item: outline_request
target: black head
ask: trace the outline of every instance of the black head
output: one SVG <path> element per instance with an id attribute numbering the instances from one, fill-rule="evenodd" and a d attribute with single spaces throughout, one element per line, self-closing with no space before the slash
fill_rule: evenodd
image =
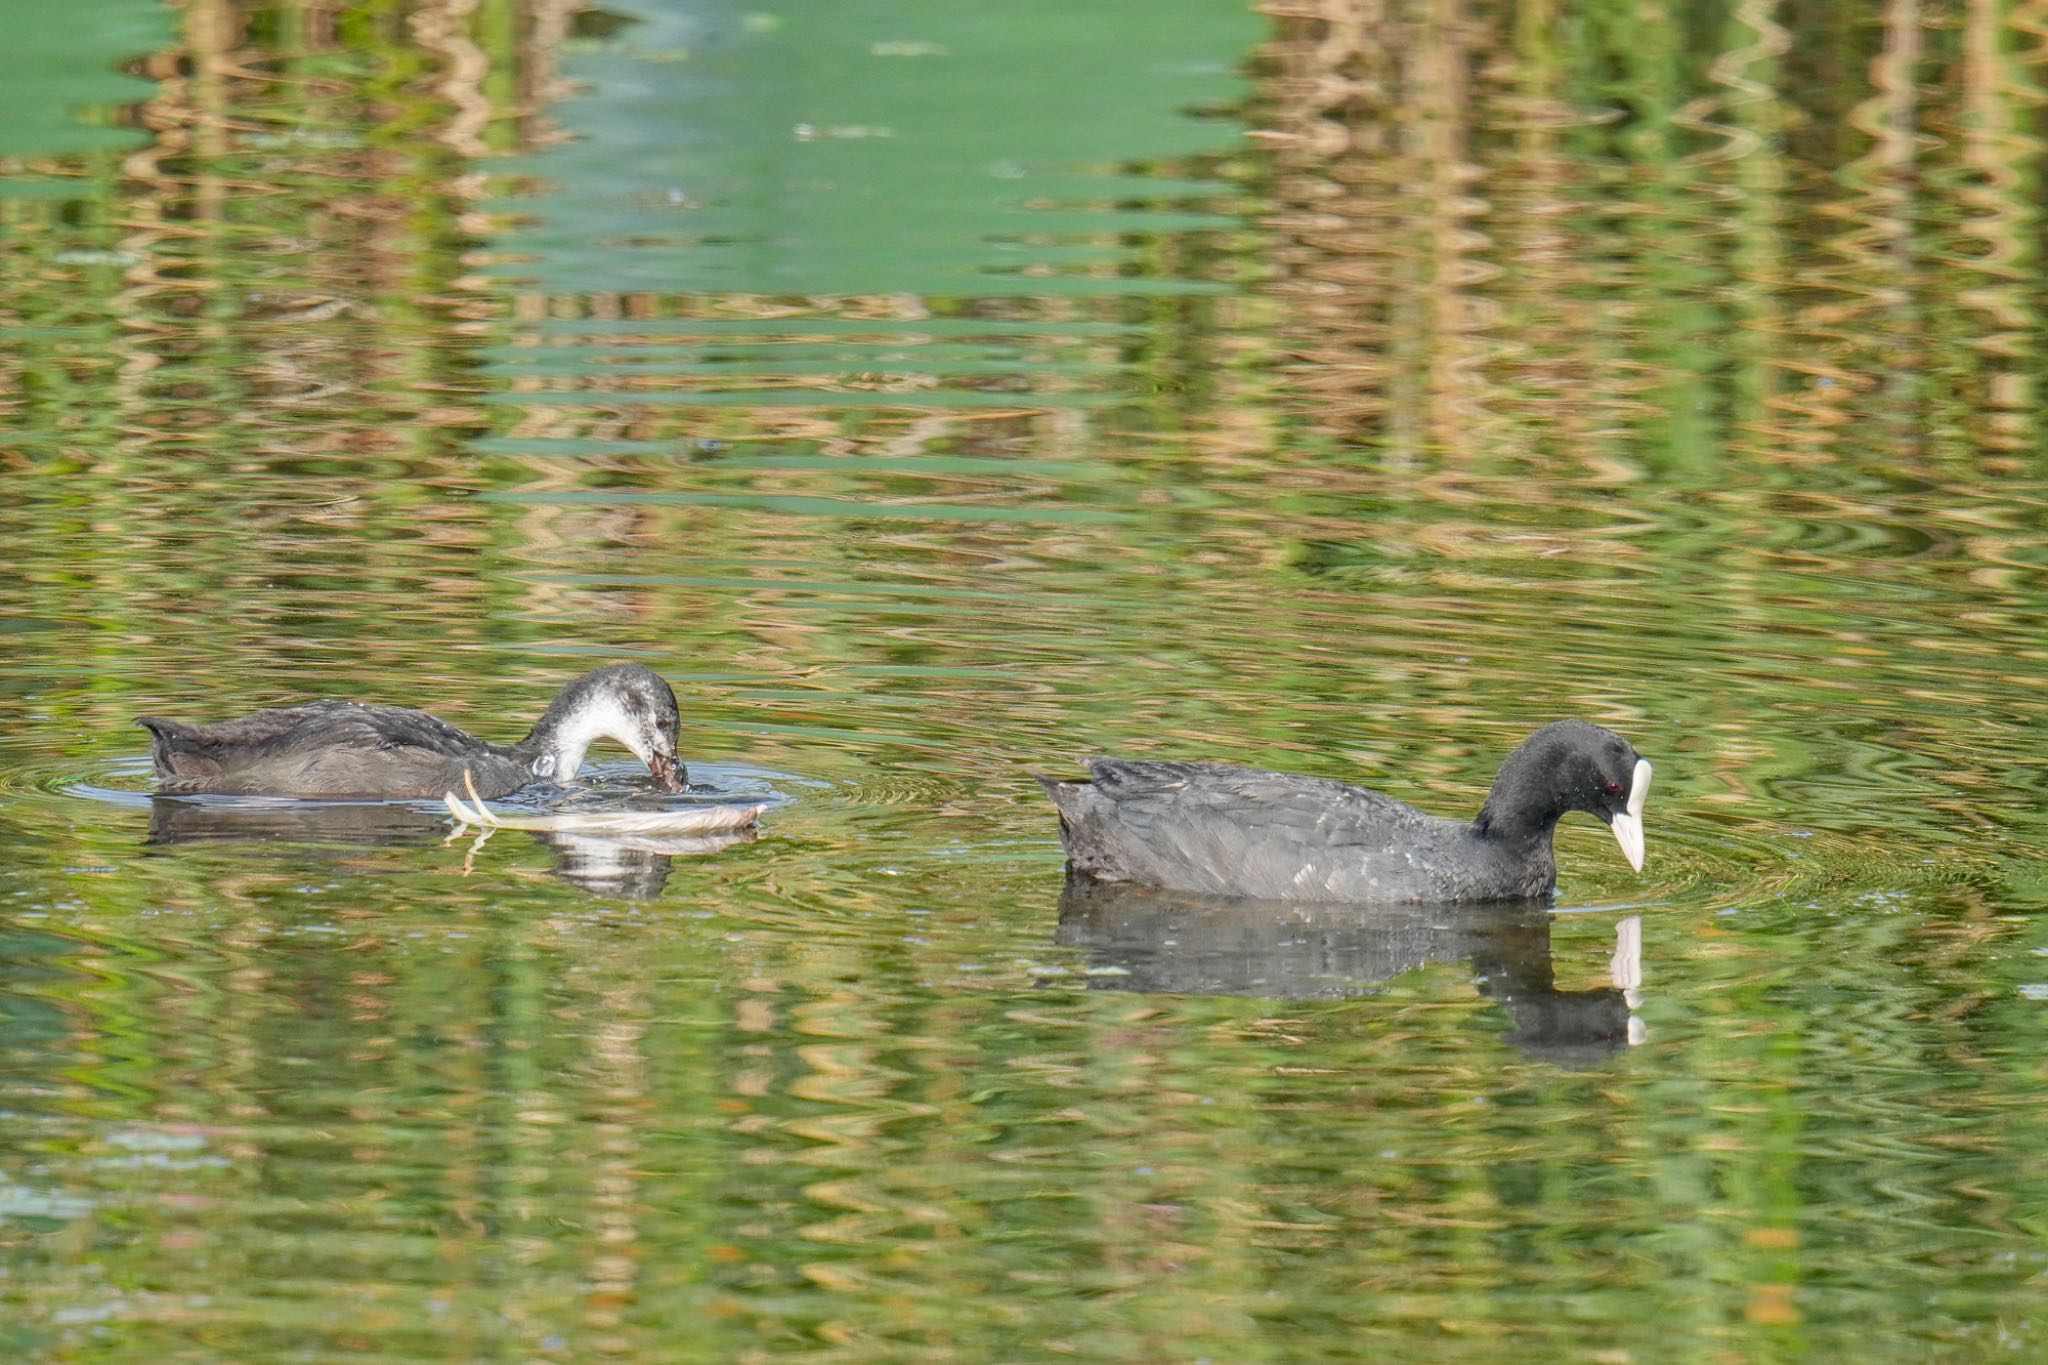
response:
<path id="1" fill-rule="evenodd" d="M 1632 866 L 1640 871 L 1643 855 L 1642 813 L 1651 779 L 1651 767 L 1621 735 L 1578 719 L 1549 724 L 1529 737 L 1504 762 L 1477 822 L 1482 831 L 1506 834 L 1547 832 L 1564 813 L 1581 810 L 1608 822 Z"/>
<path id="2" fill-rule="evenodd" d="M 550 771 L 536 774 L 571 781 L 590 742 L 600 736 L 616 739 L 647 764 L 658 785 L 669 791 L 683 791 L 685 774 L 677 753 L 681 717 L 672 688 L 658 674 L 639 664 L 616 664 L 593 670 L 565 686 L 546 710 L 525 744 L 541 749 Z"/>

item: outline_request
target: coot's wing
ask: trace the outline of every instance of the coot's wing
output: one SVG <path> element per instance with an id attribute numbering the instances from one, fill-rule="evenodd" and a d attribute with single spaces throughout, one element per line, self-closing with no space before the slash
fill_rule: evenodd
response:
<path id="1" fill-rule="evenodd" d="M 487 746 L 458 727 L 420 710 L 338 701 L 317 702 L 294 709 L 305 714 L 291 736 L 293 744 L 375 748 L 386 751 L 411 750 L 445 759 L 459 759 L 483 753 Z"/>
<path id="2" fill-rule="evenodd" d="M 1225 765 L 1097 758 L 1088 762 L 1094 780 L 1055 794 L 1065 817 L 1069 855 L 1081 871 L 1154 885 L 1240 896 L 1412 899 L 1428 895 L 1428 877 L 1409 854 L 1443 839 L 1446 824 L 1382 794 L 1338 782 Z"/>
<path id="3" fill-rule="evenodd" d="M 197 726 L 142 717 L 151 730 L 173 734 L 182 747 L 255 751 L 288 752 L 321 745 L 375 749 L 417 743 L 440 752 L 469 738 L 461 730 L 424 712 L 329 699 L 286 708 L 263 709 L 228 721 Z"/>

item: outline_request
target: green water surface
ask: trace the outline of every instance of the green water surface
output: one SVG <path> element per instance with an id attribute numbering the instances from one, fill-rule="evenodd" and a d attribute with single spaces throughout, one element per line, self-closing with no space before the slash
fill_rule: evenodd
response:
<path id="1" fill-rule="evenodd" d="M 2037 4 L 1478 3 L 790 4 L 537 0 L 0 0 L 0 855 L 0 1357 L 42 1361 L 1968 1361 L 2048 1358 L 2048 683 L 2042 187 L 2048 18 Z M 1289 912 L 1065 894 L 1055 821 L 1031 776 L 1094 752 L 1216 758 L 1361 781 L 1445 815 L 1475 812 L 1499 759 L 1536 724 L 1569 714 L 1622 730 L 1657 767 L 1642 874 L 1583 816 L 1561 826 L 1555 911 Z M 656 667 L 684 698 L 684 755 L 707 792 L 773 801 L 760 839 L 701 854 L 503 832 L 475 849 L 426 806 L 301 809 L 153 799 L 140 713 L 207 719 L 321 694 L 421 705 L 493 739 L 515 739 L 569 675 L 617 658 Z M 644 799 L 636 764 L 598 750 L 599 798 Z"/>

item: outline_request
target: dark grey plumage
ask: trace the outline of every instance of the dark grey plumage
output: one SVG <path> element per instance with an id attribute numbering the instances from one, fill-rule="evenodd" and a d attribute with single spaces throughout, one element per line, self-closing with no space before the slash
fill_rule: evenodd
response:
<path id="1" fill-rule="evenodd" d="M 466 772 L 484 798 L 500 797 L 541 778 L 571 781 L 591 741 L 606 734 L 632 748 L 666 790 L 682 790 L 684 772 L 675 752 L 681 722 L 672 690 L 659 676 L 637 664 L 596 669 L 565 686 L 525 738 L 510 746 L 487 742 L 423 711 L 333 699 L 267 710 L 217 724 L 192 726 L 157 717 L 137 718 L 150 731 L 159 792 L 369 799 L 433 798 L 463 789 Z"/>
<path id="2" fill-rule="evenodd" d="M 1286 900 L 1377 902 L 1493 901 L 1548 896 L 1556 883 L 1551 839 L 1558 817 L 1575 809 L 1609 821 L 1633 863 L 1641 864 L 1641 804 L 1647 792 L 1649 767 L 1621 735 L 1570 719 L 1544 727 L 1519 746 L 1504 763 L 1481 812 L 1470 823 L 1431 816 L 1377 792 L 1333 781 L 1220 764 L 1090 758 L 1091 781 L 1039 779 L 1060 812 L 1062 837 L 1072 870 L 1088 876 L 1202 894 Z"/>

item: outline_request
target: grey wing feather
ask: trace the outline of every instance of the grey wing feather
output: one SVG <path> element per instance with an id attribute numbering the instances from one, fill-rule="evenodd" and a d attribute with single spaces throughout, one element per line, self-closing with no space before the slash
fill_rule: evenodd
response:
<path id="1" fill-rule="evenodd" d="M 280 755 L 311 748 L 397 749 L 410 747 L 451 757 L 474 751 L 479 742 L 453 725 L 422 711 L 341 701 L 320 701 L 293 707 L 263 710 L 219 724 L 176 727 L 185 745 L 241 749 Z"/>
<path id="2" fill-rule="evenodd" d="M 1118 816 L 1132 828 L 1171 831 L 1185 824 L 1225 823 L 1234 828 L 1255 828 L 1265 838 L 1372 849 L 1391 847 L 1402 833 L 1436 823 L 1432 818 L 1385 794 L 1335 781 L 1226 765 L 1096 758 L 1087 761 L 1098 793 L 1114 803 Z"/>
<path id="3" fill-rule="evenodd" d="M 299 709 L 317 714 L 305 716 L 291 736 L 294 741 L 315 742 L 372 745 L 386 749 L 413 748 L 447 756 L 476 749 L 478 741 L 445 721 L 421 711 L 344 702 L 323 702 Z"/>

